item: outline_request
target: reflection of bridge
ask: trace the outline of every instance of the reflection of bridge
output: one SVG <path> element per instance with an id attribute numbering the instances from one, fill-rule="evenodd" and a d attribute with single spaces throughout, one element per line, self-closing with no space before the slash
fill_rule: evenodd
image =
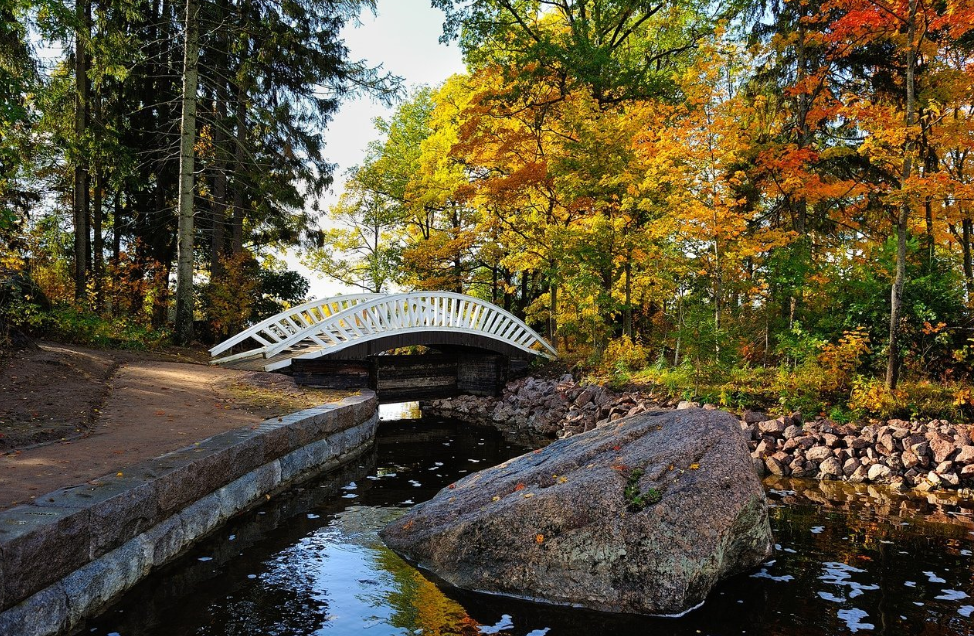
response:
<path id="1" fill-rule="evenodd" d="M 557 352 L 536 332 L 504 309 L 470 296 L 447 292 L 418 292 L 399 294 L 362 294 L 334 297 L 309 302 L 262 321 L 210 350 L 213 363 L 240 369 L 271 371 L 289 369 L 299 381 L 337 388 L 368 384 L 386 401 L 411 397 L 437 397 L 460 392 L 496 393 L 507 376 L 511 360 L 524 360 L 539 356 L 554 358 Z M 435 356 L 379 356 L 383 351 L 422 344 L 441 353 Z"/>

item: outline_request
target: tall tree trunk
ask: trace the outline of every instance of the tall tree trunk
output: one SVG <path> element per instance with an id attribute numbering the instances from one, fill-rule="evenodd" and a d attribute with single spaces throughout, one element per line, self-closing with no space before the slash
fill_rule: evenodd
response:
<path id="1" fill-rule="evenodd" d="M 508 270 L 504 270 L 504 274 L 503 276 L 505 284 L 504 286 L 503 307 L 506 311 L 511 312 L 512 308 L 512 299 L 510 290 L 512 286 L 511 281 L 511 272 Z"/>
<path id="2" fill-rule="evenodd" d="M 924 199 L 925 222 L 925 232 L 924 259 L 927 272 L 932 271 L 935 255 L 934 216 L 933 201 L 933 197 L 928 195 Z M 924 155 L 924 176 L 934 175 L 939 165 L 939 160 L 935 151 L 929 144 L 925 134 L 923 138 L 923 143 L 926 148 Z"/>
<path id="3" fill-rule="evenodd" d="M 96 307 L 101 310 L 104 304 L 103 289 L 104 268 L 103 201 L 105 186 L 105 174 L 100 157 L 96 156 L 94 164 L 95 178 L 92 214 L 93 243 L 92 248 L 92 275 L 94 284 L 95 300 Z M 99 87 L 94 96 L 93 111 L 93 117 L 96 129 L 99 133 L 104 130 L 102 119 L 102 89 Z"/>
<path id="4" fill-rule="evenodd" d="M 224 238 L 227 227 L 227 164 L 220 146 L 226 141 L 226 135 L 222 135 L 217 127 L 217 132 L 214 138 L 214 143 L 217 149 L 213 167 L 213 226 L 210 236 L 210 276 L 219 276 L 223 267 L 220 260 L 223 256 L 225 239 Z M 217 108 L 217 119 L 221 118 Z"/>
<path id="5" fill-rule="evenodd" d="M 228 55 L 222 52 L 227 50 L 229 40 L 226 26 L 227 0 L 219 0 L 217 18 L 220 25 L 218 47 L 221 51 L 218 55 L 217 60 L 221 67 L 217 73 L 224 76 L 217 80 L 217 87 L 215 93 L 214 122 L 213 213 L 211 235 L 211 264 L 210 268 L 211 278 L 218 277 L 222 272 L 221 259 L 224 255 L 227 210 L 228 206 L 227 187 L 227 164 L 229 136 L 227 132 L 227 105 L 229 94 L 226 77 L 229 73 Z"/>
<path id="6" fill-rule="evenodd" d="M 193 340 L 194 294 L 193 285 L 194 243 L 194 148 L 196 136 L 196 120 L 199 48 L 198 0 L 186 0 L 185 47 L 184 56 L 182 110 L 180 133 L 180 149 L 179 180 L 176 297 L 175 326 L 175 339 L 178 344 L 187 345 Z"/>
<path id="7" fill-rule="evenodd" d="M 74 276 L 76 300 L 82 300 L 86 295 L 87 276 L 89 256 L 89 199 L 90 177 L 87 165 L 87 153 L 79 152 L 74 169 L 73 216 L 74 220 L 74 255 L 75 263 Z M 87 47 L 91 31 L 91 0 L 76 0 L 76 15 L 79 27 L 75 35 L 75 75 L 76 85 L 74 130 L 77 142 L 80 150 L 87 130 L 89 115 Z"/>
<path id="8" fill-rule="evenodd" d="M 122 217 L 121 190 L 116 190 L 114 194 L 112 225 L 112 260 L 117 264 L 120 259 L 121 249 Z"/>
<path id="9" fill-rule="evenodd" d="M 632 285 L 631 281 L 632 269 L 632 265 L 631 261 L 632 257 L 630 250 L 624 267 L 625 285 L 625 295 L 623 313 L 623 335 L 633 341 L 633 320 L 632 297 Z"/>
<path id="10" fill-rule="evenodd" d="M 974 233 L 974 222 L 969 218 L 962 219 L 962 259 L 965 284 L 967 295 L 967 301 L 970 302 L 974 299 L 974 263 L 972 263 L 972 236 Z"/>
<path id="11" fill-rule="evenodd" d="M 211 234 L 211 278 L 219 276 L 222 271 L 221 259 L 224 255 L 227 210 L 228 206 L 227 189 L 227 173 L 226 146 L 228 138 L 224 128 L 227 122 L 225 92 L 220 90 L 216 99 L 214 143 L 213 208 L 213 214 Z"/>
<path id="12" fill-rule="evenodd" d="M 558 284 L 553 280 L 550 285 L 548 332 L 549 343 L 557 350 L 558 346 Z"/>
<path id="13" fill-rule="evenodd" d="M 95 182 L 92 212 L 93 243 L 92 248 L 93 259 L 92 274 L 93 279 L 96 305 L 99 310 L 103 308 L 104 299 L 103 294 L 104 267 L 103 201 L 105 186 L 105 175 L 104 170 L 101 166 L 96 164 Z"/>
<path id="14" fill-rule="evenodd" d="M 899 353 L 898 338 L 906 274 L 907 236 L 910 211 L 910 203 L 907 197 L 903 197 L 898 210 L 895 226 L 896 230 L 897 246 L 895 276 L 891 291 L 891 301 L 886 386 L 890 391 L 896 388 L 899 378 Z M 917 6 L 918 0 L 910 0 L 907 22 L 906 79 L 906 105 L 904 122 L 908 132 L 903 147 L 904 154 L 901 175 L 900 187 L 905 189 L 913 169 L 913 143 L 909 129 L 914 125 L 915 97 L 915 68 L 916 64 Z"/>
<path id="15" fill-rule="evenodd" d="M 496 265 L 491 268 L 492 273 L 491 294 L 491 301 L 493 304 L 497 304 L 498 278 L 498 269 Z"/>
<path id="16" fill-rule="evenodd" d="M 231 239 L 231 252 L 235 255 L 243 251 L 243 222 L 245 214 L 245 199 L 244 195 L 247 133 L 246 128 L 246 91 L 241 83 L 237 88 L 236 111 L 235 116 L 236 124 L 235 163 L 233 198 L 233 205 Z"/>

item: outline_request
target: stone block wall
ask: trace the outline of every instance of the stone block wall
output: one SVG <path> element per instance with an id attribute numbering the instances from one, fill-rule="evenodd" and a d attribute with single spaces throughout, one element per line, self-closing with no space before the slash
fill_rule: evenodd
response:
<path id="1" fill-rule="evenodd" d="M 19 506 L 0 513 L 0 634 L 43 636 L 68 632 L 158 567 L 170 561 L 232 517 L 275 492 L 354 459 L 371 446 L 378 422 L 377 401 L 373 393 L 365 390 L 362 395 L 266 421 L 256 427 L 230 431 L 93 481 L 38 496 L 32 504 Z"/>

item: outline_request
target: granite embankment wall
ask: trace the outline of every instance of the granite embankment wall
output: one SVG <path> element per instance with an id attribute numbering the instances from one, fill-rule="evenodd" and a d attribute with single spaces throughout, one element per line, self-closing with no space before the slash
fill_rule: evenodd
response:
<path id="1" fill-rule="evenodd" d="M 288 486 L 355 459 L 372 445 L 378 421 L 376 397 L 370 391 L 362 395 L 266 421 L 255 427 L 231 431 L 81 485 L 38 496 L 32 504 L 0 511 L 0 635 L 28 636 L 67 633 L 155 569 L 172 560 L 235 515 Z"/>

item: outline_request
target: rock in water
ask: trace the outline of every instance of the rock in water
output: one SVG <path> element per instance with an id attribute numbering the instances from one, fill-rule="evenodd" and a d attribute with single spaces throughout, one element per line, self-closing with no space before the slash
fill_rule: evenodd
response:
<path id="1" fill-rule="evenodd" d="M 643 413 L 563 440 L 460 480 L 383 529 L 381 535 L 389 547 L 454 585 L 465 589 L 527 597 L 557 604 L 572 604 L 605 611 L 657 614 L 679 614 L 703 602 L 712 586 L 720 580 L 758 565 L 771 553 L 772 540 L 764 491 L 755 472 L 737 419 L 722 411 L 688 410 Z"/>

